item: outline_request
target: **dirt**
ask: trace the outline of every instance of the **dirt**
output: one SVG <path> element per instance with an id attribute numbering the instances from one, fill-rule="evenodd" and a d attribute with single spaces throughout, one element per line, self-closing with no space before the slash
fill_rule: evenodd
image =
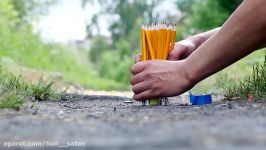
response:
<path id="1" fill-rule="evenodd" d="M 124 103 L 132 99 L 122 97 L 106 96 L 78 96 L 67 101 L 55 102 L 43 102 L 27 103 L 20 111 L 0 110 L 0 149 L 95 149 L 122 150 L 127 149 L 131 150 L 139 149 L 143 150 L 206 149 L 264 149 L 266 145 L 266 104 L 264 101 L 251 103 L 239 100 L 217 102 L 210 105 L 194 106 L 181 106 L 175 101 L 170 101 L 170 106 L 141 106 L 140 102 Z"/>

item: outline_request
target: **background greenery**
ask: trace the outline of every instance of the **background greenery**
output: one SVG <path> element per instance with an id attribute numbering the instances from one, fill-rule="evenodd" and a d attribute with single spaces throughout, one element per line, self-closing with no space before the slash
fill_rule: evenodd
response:
<path id="1" fill-rule="evenodd" d="M 87 38 L 91 43 L 91 47 L 86 51 L 82 51 L 72 46 L 53 43 L 45 43 L 37 33 L 33 32 L 33 28 L 30 22 L 33 20 L 38 20 L 40 16 L 45 15 L 49 7 L 57 3 L 57 0 L 0 0 L 0 53 L 1 63 L 4 69 L 17 74 L 22 74 L 31 81 L 38 76 L 38 78 L 43 74 L 57 80 L 64 85 L 75 84 L 91 89 L 102 90 L 130 90 L 129 80 L 131 76 L 129 69 L 133 62 L 133 56 L 140 52 L 140 26 L 142 22 L 148 23 L 165 20 L 177 23 L 177 39 L 181 40 L 191 35 L 221 26 L 242 1 L 240 0 L 232 0 L 228 1 L 222 0 L 172 0 L 176 9 L 181 13 L 178 15 L 171 15 L 161 12 L 156 11 L 163 1 L 157 0 L 144 1 L 142 0 L 133 0 L 129 1 L 121 0 L 82 0 L 82 4 L 85 8 L 88 5 L 101 5 L 101 11 L 93 16 L 87 25 Z M 217 74 L 200 83 L 194 90 L 199 93 L 213 90 L 229 86 L 231 80 L 238 81 L 246 75 L 252 72 L 252 66 L 258 62 L 263 62 L 263 57 L 264 51 L 260 51 L 255 53 Z M 109 16 L 111 19 L 109 26 L 111 37 L 107 37 L 100 34 L 99 18 L 103 16 Z M 32 73 L 32 68 L 36 73 Z"/>

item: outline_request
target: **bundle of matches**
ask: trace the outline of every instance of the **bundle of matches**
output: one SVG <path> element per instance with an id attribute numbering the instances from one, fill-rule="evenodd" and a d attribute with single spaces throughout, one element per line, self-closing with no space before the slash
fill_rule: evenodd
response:
<path id="1" fill-rule="evenodd" d="M 169 52 L 173 50 L 174 48 L 176 37 L 176 25 L 172 23 L 168 23 L 164 22 L 158 24 L 154 23 L 150 25 L 146 25 L 142 24 L 141 31 L 141 35 L 142 55 L 142 61 L 151 60 L 167 60 Z M 151 99 L 147 101 L 147 102 L 143 100 L 142 105 L 146 105 L 146 103 L 149 102 L 149 105 L 168 105 L 165 103 L 169 102 L 164 98 L 162 99 Z"/>

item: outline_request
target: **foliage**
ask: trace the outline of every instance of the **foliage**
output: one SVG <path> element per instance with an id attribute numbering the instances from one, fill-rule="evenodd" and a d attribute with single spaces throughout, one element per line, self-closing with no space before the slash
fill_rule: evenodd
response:
<path id="1" fill-rule="evenodd" d="M 99 64 L 100 62 L 101 57 L 104 50 L 106 50 L 110 49 L 110 46 L 112 46 L 105 41 L 107 40 L 103 38 L 105 37 L 95 37 L 94 39 L 93 37 L 92 43 L 91 50 L 89 54 L 89 59 L 94 63 Z"/>
<path id="2" fill-rule="evenodd" d="M 3 108 L 12 109 L 19 110 L 22 105 L 24 102 L 25 101 L 23 97 L 15 94 L 13 93 L 3 93 L 5 94 L 1 94 L 0 97 L 0 109 L 5 109 Z"/>
<path id="3" fill-rule="evenodd" d="M 239 97 L 245 98 L 249 95 L 250 95 L 256 98 L 256 99 L 265 98 L 266 94 L 266 57 L 265 55 L 265 60 L 263 64 L 261 65 L 257 64 L 253 66 L 253 71 L 252 75 L 248 76 L 243 80 L 238 83 L 236 83 L 226 89 L 225 90 L 226 96 L 229 98 L 236 97 L 241 96 Z"/>
<path id="4" fill-rule="evenodd" d="M 176 1 L 177 7 L 182 13 L 182 18 L 180 19 L 179 26 L 184 26 L 185 30 L 182 35 L 189 35 L 208 30 L 221 26 L 227 19 L 237 7 L 241 4 L 242 0 L 232 0 L 228 1 L 222 0 L 214 0 L 216 1 L 210 0 L 178 0 Z"/>
<path id="5" fill-rule="evenodd" d="M 20 66 L 42 70 L 44 72 L 58 72 L 63 75 L 64 79 L 69 82 L 77 83 L 88 88 L 97 89 L 113 90 L 114 89 L 126 89 L 127 87 L 111 80 L 105 79 L 98 77 L 98 73 L 93 69 L 87 59 L 83 57 L 83 53 L 78 51 L 77 49 L 54 44 L 45 43 L 40 39 L 39 35 L 34 33 L 31 25 L 22 21 L 23 19 L 19 17 L 19 13 L 14 9 L 14 6 L 11 0 L 1 0 L 0 3 L 0 46 L 0 60 L 4 58 L 10 59 Z M 34 9 L 38 9 L 36 7 L 42 3 L 34 5 Z M 22 0 L 19 0 L 15 2 L 18 2 Z M 86 78 L 83 76 L 86 75 Z M 39 1 L 35 1 L 36 3 Z"/>
<path id="6" fill-rule="evenodd" d="M 131 75 L 131 74 L 129 70 L 129 65 L 130 67 L 133 63 L 133 61 L 132 57 L 125 56 L 121 59 L 118 53 L 120 53 L 117 51 L 107 51 L 109 52 L 105 52 L 102 56 L 102 60 L 105 60 L 101 62 L 101 66 L 99 72 L 100 70 L 100 75 L 106 78 L 110 78 L 122 83 L 127 83 L 128 85 Z"/>
<path id="7" fill-rule="evenodd" d="M 192 11 L 192 7 L 196 0 L 177 0 L 176 3 L 177 7 L 181 12 L 185 13 L 185 16 L 189 15 L 193 12 L 190 11 Z"/>
<path id="8" fill-rule="evenodd" d="M 202 0 L 200 1 L 196 1 L 191 8 L 192 14 L 185 19 L 184 22 L 188 29 L 188 30 L 195 29 L 199 30 L 204 31 L 218 27 L 222 25 L 228 17 L 230 15 L 227 11 L 223 11 L 222 7 L 220 6 L 218 1 L 208 0 Z"/>
<path id="9" fill-rule="evenodd" d="M 23 103 L 27 100 L 34 98 L 34 100 L 42 101 L 49 100 L 63 100 L 64 96 L 64 92 L 58 92 L 52 89 L 52 86 L 54 82 L 46 83 L 41 79 L 40 80 L 38 84 L 34 84 L 26 82 L 22 77 L 23 76 L 15 76 L 14 74 L 6 72 L 2 70 L 0 72 L 0 108 L 6 108 L 19 109 Z"/>
<path id="10" fill-rule="evenodd" d="M 225 0 L 218 0 L 219 5 L 223 10 L 224 11 L 229 13 L 229 14 L 233 13 L 238 6 L 244 1 L 242 0 L 229 0 L 231 1 Z"/>
<path id="11" fill-rule="evenodd" d="M 140 18 L 144 21 L 148 22 L 157 20 L 159 14 L 154 12 L 154 8 L 162 2 L 158 0 L 151 0 L 150 2 L 141 0 L 135 0 L 129 1 L 119 0 L 113 1 L 115 0 L 101 0 L 97 1 L 91 0 L 82 0 L 84 8 L 88 2 L 91 6 L 97 4 L 101 6 L 101 12 L 97 14 L 95 14 L 93 18 L 89 24 L 88 25 L 88 32 L 90 35 L 93 29 L 94 31 L 93 27 L 98 28 L 99 23 L 99 18 L 106 15 L 111 16 L 110 24 L 109 26 L 109 30 L 111 33 L 113 41 L 116 41 L 122 38 L 126 38 L 129 37 L 129 34 L 136 25 L 136 24 L 140 25 L 138 21 L 139 17 Z M 96 36 L 98 35 L 93 35 Z"/>
<path id="12" fill-rule="evenodd" d="M 31 17 L 31 20 L 34 17 L 39 17 L 37 16 L 46 14 L 49 7 L 50 6 L 57 2 L 57 0 L 9 0 L 11 5 L 12 5 L 18 14 L 17 16 L 22 20 L 20 21 L 24 21 L 30 17 Z"/>

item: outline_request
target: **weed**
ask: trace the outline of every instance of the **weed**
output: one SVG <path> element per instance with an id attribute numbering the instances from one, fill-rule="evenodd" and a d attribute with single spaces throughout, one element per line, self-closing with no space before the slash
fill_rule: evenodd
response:
<path id="1" fill-rule="evenodd" d="M 52 84 L 53 86 L 54 82 L 46 83 L 41 76 L 40 81 L 36 84 L 29 83 L 25 81 L 24 80 L 22 76 L 16 76 L 11 73 L 3 72 L 0 68 L 0 108 L 6 108 L 19 109 L 25 100 L 35 98 L 33 99 L 38 101 L 53 100 L 62 100 L 64 99 L 65 91 L 63 92 L 58 92 L 52 89 Z"/>
<path id="2" fill-rule="evenodd" d="M 20 95 L 16 95 L 15 93 L 4 93 L 0 95 L 0 109 L 4 109 L 5 108 L 19 110 L 23 103 L 24 103 L 25 99 L 24 97 Z"/>
<path id="3" fill-rule="evenodd" d="M 263 64 L 261 65 L 258 64 L 258 63 L 253 66 L 253 72 L 251 76 L 248 76 L 238 83 L 234 84 L 228 88 L 225 89 L 226 97 L 230 98 L 234 97 L 238 97 L 245 98 L 249 95 L 251 95 L 257 99 L 261 99 L 266 97 L 266 57 L 265 55 L 265 60 Z"/>

